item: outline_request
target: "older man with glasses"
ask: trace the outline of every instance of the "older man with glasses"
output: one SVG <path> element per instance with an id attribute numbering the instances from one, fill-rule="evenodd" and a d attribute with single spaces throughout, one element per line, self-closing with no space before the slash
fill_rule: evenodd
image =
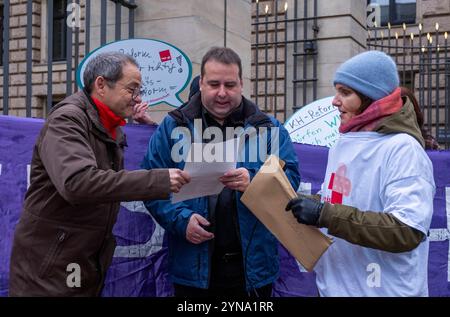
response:
<path id="1" fill-rule="evenodd" d="M 42 129 L 35 146 L 31 166 L 30 186 L 26 194 L 21 217 L 15 231 L 10 267 L 10 296 L 98 296 L 102 290 L 104 279 L 115 249 L 115 240 L 112 229 L 117 217 L 121 201 L 156 199 L 168 199 L 170 192 L 178 192 L 183 185 L 189 181 L 189 176 L 184 172 L 175 168 L 128 171 L 124 170 L 123 151 L 126 143 L 121 126 L 125 124 L 124 118 L 144 112 L 146 107 L 140 98 L 141 76 L 136 62 L 132 57 L 119 53 L 102 53 L 88 61 L 84 74 L 85 89 L 66 98 L 52 109 Z"/>

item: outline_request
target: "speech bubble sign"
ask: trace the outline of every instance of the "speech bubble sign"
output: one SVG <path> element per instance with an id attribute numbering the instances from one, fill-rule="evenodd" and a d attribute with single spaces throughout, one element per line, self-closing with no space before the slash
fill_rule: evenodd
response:
<path id="1" fill-rule="evenodd" d="M 116 51 L 130 55 L 135 58 L 139 65 L 142 77 L 142 87 L 143 93 L 141 97 L 144 102 L 148 102 L 149 106 L 153 106 L 164 102 L 172 106 L 177 107 L 184 103 L 179 96 L 179 95 L 189 83 L 192 72 L 192 65 L 190 60 L 185 53 L 176 47 L 165 42 L 153 39 L 128 39 L 109 43 L 94 50 L 85 57 L 77 68 L 77 83 L 80 88 L 84 88 L 83 74 L 88 61 L 100 53 Z"/>
<path id="2" fill-rule="evenodd" d="M 340 116 L 339 111 L 332 104 L 333 97 L 327 97 L 308 104 L 300 109 L 291 117 L 285 122 L 284 126 L 288 131 L 293 142 L 331 147 L 337 140 L 339 136 Z"/>

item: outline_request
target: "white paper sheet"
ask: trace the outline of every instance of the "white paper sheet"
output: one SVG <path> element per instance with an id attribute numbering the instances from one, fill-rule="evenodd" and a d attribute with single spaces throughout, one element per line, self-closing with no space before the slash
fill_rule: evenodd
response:
<path id="1" fill-rule="evenodd" d="M 184 169 L 191 177 L 190 183 L 184 185 L 178 193 L 174 193 L 172 197 L 172 203 L 175 203 L 194 198 L 219 194 L 225 186 L 218 180 L 224 173 L 232 169 L 236 168 L 237 152 L 236 148 L 237 144 L 237 139 L 232 139 L 225 142 L 204 144 L 198 143 L 192 144 L 188 154 Z"/>

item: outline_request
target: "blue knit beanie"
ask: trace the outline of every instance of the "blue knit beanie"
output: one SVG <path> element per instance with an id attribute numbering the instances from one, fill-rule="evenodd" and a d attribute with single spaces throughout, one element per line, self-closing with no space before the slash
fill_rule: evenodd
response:
<path id="1" fill-rule="evenodd" d="M 367 51 L 353 57 L 342 64 L 336 71 L 333 84 L 342 84 L 370 98 L 375 101 L 384 98 L 393 92 L 399 85 L 399 78 L 396 64 L 390 56 L 380 51 Z"/>

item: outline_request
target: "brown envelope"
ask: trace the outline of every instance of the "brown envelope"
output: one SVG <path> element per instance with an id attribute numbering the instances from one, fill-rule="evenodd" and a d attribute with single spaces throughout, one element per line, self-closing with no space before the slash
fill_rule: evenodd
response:
<path id="1" fill-rule="evenodd" d="M 318 228 L 298 223 L 292 212 L 286 212 L 285 207 L 289 201 L 297 196 L 282 168 L 278 157 L 271 154 L 252 181 L 240 199 L 272 233 L 291 254 L 298 260 L 307 271 L 312 271 L 316 263 L 331 244 L 332 240 L 321 232 Z"/>

